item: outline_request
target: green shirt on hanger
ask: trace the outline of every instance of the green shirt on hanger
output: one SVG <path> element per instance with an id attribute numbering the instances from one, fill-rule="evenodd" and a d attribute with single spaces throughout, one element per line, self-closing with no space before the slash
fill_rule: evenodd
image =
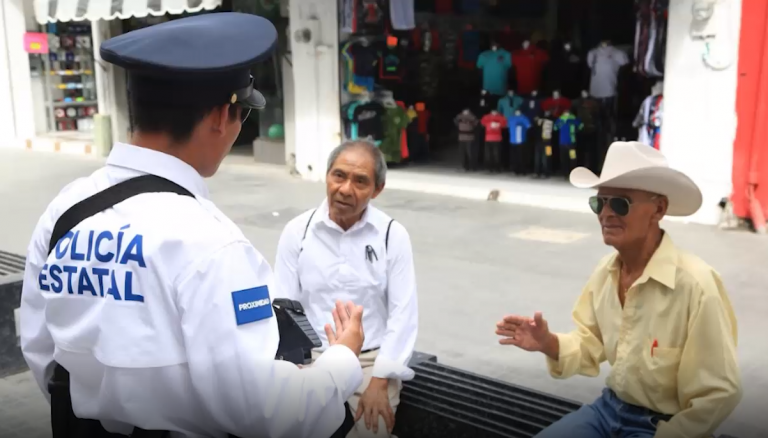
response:
<path id="1" fill-rule="evenodd" d="M 384 124 L 384 139 L 380 145 L 380 149 L 385 157 L 387 163 L 399 163 L 401 160 L 401 134 L 403 129 L 407 128 L 410 122 L 407 112 L 398 106 L 394 107 L 387 107 L 383 122 Z"/>

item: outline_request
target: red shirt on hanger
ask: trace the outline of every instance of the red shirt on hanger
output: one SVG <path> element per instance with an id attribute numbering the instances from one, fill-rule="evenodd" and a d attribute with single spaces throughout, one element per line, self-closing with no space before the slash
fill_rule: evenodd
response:
<path id="1" fill-rule="evenodd" d="M 428 134 L 428 123 L 430 115 L 429 111 L 425 109 L 420 110 L 416 108 L 417 114 L 418 132 L 421 134 Z"/>
<path id="2" fill-rule="evenodd" d="M 517 92 L 520 94 L 529 94 L 533 91 L 539 89 L 544 65 L 549 61 L 549 55 L 544 51 L 532 45 L 525 49 L 520 49 L 513 52 L 512 57 L 512 62 L 515 68 L 517 77 Z"/>
<path id="3" fill-rule="evenodd" d="M 401 158 L 406 160 L 409 156 L 409 151 L 407 143 L 407 138 L 406 131 L 404 128 L 401 132 L 401 138 L 400 142 L 401 152 Z M 407 109 L 403 101 L 396 101 L 398 106 L 405 111 Z"/>
<path id="4" fill-rule="evenodd" d="M 485 139 L 486 142 L 502 142 L 502 130 L 507 127 L 507 120 L 502 114 L 486 114 L 481 120 L 481 124 L 486 128 Z"/>
<path id="5" fill-rule="evenodd" d="M 430 51 L 434 51 L 438 50 L 440 46 L 440 42 L 438 32 L 433 29 L 426 30 L 421 28 L 415 28 L 412 32 L 412 40 L 413 44 L 412 48 L 417 51 L 422 52 L 424 48 L 422 47 L 423 39 L 428 32 L 431 37 Z"/>
<path id="6" fill-rule="evenodd" d="M 560 117 L 565 110 L 571 109 L 571 102 L 569 99 L 562 97 L 556 98 L 550 97 L 542 102 L 542 110 L 551 112 L 552 116 L 556 118 Z"/>
<path id="7" fill-rule="evenodd" d="M 453 14 L 453 0 L 435 0 L 435 12 L 438 14 Z"/>

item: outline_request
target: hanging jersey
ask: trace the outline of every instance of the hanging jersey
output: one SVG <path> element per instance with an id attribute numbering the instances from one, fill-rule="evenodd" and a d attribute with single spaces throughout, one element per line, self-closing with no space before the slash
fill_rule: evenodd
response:
<path id="1" fill-rule="evenodd" d="M 564 114 L 557 119 L 554 127 L 556 131 L 559 131 L 559 146 L 571 146 L 576 144 L 577 138 L 577 132 L 583 129 L 583 123 L 572 114 L 568 113 L 569 114 Z"/>
<path id="2" fill-rule="evenodd" d="M 412 30 L 415 26 L 415 17 L 414 19 L 415 11 L 414 0 L 396 0 L 394 1 L 390 1 L 390 15 L 392 28 L 396 30 Z"/>
<path id="3" fill-rule="evenodd" d="M 527 138 L 527 132 L 531 125 L 530 119 L 521 114 L 519 115 L 514 115 L 507 118 L 507 122 L 509 130 L 510 136 L 509 140 L 511 144 L 517 145 L 526 143 Z"/>

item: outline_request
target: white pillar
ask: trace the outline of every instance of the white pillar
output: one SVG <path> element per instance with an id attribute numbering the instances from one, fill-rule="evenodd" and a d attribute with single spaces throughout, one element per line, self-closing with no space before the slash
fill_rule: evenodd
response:
<path id="1" fill-rule="evenodd" d="M 341 141 L 340 104 L 339 100 L 338 21 L 338 0 L 295 0 L 290 2 L 290 21 L 293 69 L 294 77 L 294 126 L 296 158 L 296 167 L 303 177 L 312 180 L 322 180 L 325 175 L 326 159 L 331 150 Z M 309 40 L 297 39 L 297 32 L 308 31 Z"/>
<path id="2" fill-rule="evenodd" d="M 109 91 L 111 87 L 111 64 L 102 61 L 99 48 L 102 42 L 110 38 L 110 24 L 103 20 L 98 20 L 91 23 L 92 35 L 92 42 L 94 61 L 94 69 L 98 107 L 98 113 L 104 115 L 111 115 L 111 110 L 112 100 Z"/>
<path id="3" fill-rule="evenodd" d="M 693 0 L 678 0 L 670 2 L 664 85 L 663 125 L 661 135 L 661 151 L 669 158 L 670 165 L 687 173 L 702 188 L 704 204 L 698 213 L 690 217 L 691 221 L 709 224 L 717 224 L 720 212 L 717 203 L 722 198 L 730 195 L 732 183 L 733 142 L 736 134 L 737 117 L 735 104 L 738 79 L 738 55 L 742 0 L 718 1 L 712 23 L 717 35 L 709 41 L 710 65 L 704 62 L 703 56 L 707 51 L 706 42 L 692 38 L 690 34 Z"/>
<path id="4" fill-rule="evenodd" d="M 29 60 L 29 54 L 24 50 L 23 40 L 24 34 L 27 30 L 27 20 L 24 0 L 0 0 L 0 130 L 4 138 L 0 141 L 5 142 L 9 139 L 15 140 L 32 138 L 35 134 L 35 122 Z"/>

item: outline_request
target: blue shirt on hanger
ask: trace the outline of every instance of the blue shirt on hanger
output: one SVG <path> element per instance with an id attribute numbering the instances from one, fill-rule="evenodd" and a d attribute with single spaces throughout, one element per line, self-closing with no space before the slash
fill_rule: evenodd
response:
<path id="1" fill-rule="evenodd" d="M 577 140 L 577 131 L 581 131 L 584 127 L 584 124 L 575 116 L 569 113 L 565 113 L 559 117 L 555 123 L 554 129 L 559 132 L 559 146 L 563 147 L 575 145 Z"/>
<path id="2" fill-rule="evenodd" d="M 514 115 L 507 118 L 510 136 L 510 144 L 517 145 L 525 143 L 527 138 L 527 131 L 531 126 L 530 120 L 525 115 L 519 114 L 521 115 Z"/>

